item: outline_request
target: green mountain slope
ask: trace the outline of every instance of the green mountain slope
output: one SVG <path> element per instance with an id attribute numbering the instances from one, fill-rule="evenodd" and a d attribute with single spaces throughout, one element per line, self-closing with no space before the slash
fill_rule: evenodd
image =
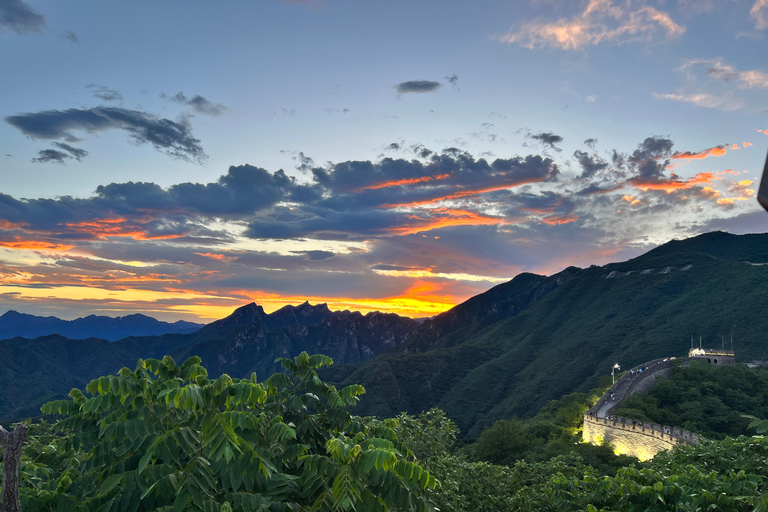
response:
<path id="1" fill-rule="evenodd" d="M 471 301 L 474 311 L 491 311 L 507 295 L 484 293 L 420 326 L 409 342 L 363 363 L 328 370 L 325 379 L 362 383 L 368 392 L 358 407 L 357 413 L 390 416 L 403 410 L 413 414 L 438 405 L 472 438 L 497 419 L 533 416 L 547 401 L 572 392 L 589 390 L 617 362 L 627 367 L 658 357 L 686 354 L 692 335 L 706 344 L 720 346 L 722 337 L 733 340 L 738 361 L 768 356 L 768 267 L 754 263 L 768 263 L 768 235 L 731 235 L 724 233 L 711 233 L 687 240 L 671 242 L 630 261 L 585 269 L 570 269 L 550 277 L 531 276 L 529 284 L 547 293 L 533 294 L 504 318 L 475 328 L 460 321 Z M 425 332 L 440 324 L 456 326 L 456 332 L 467 333 L 463 340 L 457 334 L 433 337 L 430 344 Z M 520 288 L 509 287 L 518 296 L 522 296 Z"/>

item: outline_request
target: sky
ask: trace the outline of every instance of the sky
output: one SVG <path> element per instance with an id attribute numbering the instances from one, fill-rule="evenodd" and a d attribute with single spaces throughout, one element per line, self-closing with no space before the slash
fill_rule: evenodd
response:
<path id="1" fill-rule="evenodd" d="M 768 232 L 768 216 L 754 200 L 768 147 L 768 0 L 474 0 L 323 0 L 68 2 L 52 0 L 0 0 L 0 297 L 0 309 L 72 319 L 90 314 L 117 316 L 140 312 L 165 320 L 211 321 L 250 301 L 270 312 L 286 304 L 327 303 L 332 310 L 386 311 L 413 317 L 433 316 L 520 273 L 553 274 L 569 266 L 601 265 L 634 257 L 662 243 L 715 230 L 743 233 Z"/>

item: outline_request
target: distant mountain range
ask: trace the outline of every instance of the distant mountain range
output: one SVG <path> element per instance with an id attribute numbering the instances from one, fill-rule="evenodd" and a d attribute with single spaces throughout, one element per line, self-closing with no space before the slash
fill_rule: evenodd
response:
<path id="1" fill-rule="evenodd" d="M 170 333 L 193 333 L 205 325 L 182 321 L 171 323 L 160 321 L 148 316 L 140 314 L 135 314 L 116 318 L 92 315 L 69 321 L 60 319 L 52 316 L 46 317 L 31 315 L 9 310 L 0 317 L 0 339 L 7 339 L 16 337 L 33 338 L 55 334 L 71 339 L 85 339 L 93 337 L 113 341 L 130 336 L 145 336 L 160 335 Z"/>
<path id="2" fill-rule="evenodd" d="M 420 325 L 416 321 L 396 315 L 375 312 L 364 315 L 358 312 L 341 311 L 331 312 L 325 304 L 313 306 L 306 302 L 299 306 L 286 306 L 270 314 L 255 304 L 244 305 L 228 317 L 214 322 L 193 333 L 156 336 L 130 337 L 111 342 L 95 338 L 72 340 L 59 335 L 49 335 L 30 340 L 21 337 L 0 341 L 0 420 L 4 421 L 38 415 L 40 405 L 46 401 L 66 396 L 72 387 L 81 388 L 95 377 L 115 373 L 124 366 L 134 368 L 139 358 L 161 358 L 168 354 L 180 362 L 193 355 L 200 355 L 211 376 L 226 373 L 240 377 L 256 372 L 261 380 L 280 369 L 273 361 L 278 357 L 292 357 L 304 351 L 329 355 L 339 364 L 360 362 L 402 342 Z"/>
<path id="3" fill-rule="evenodd" d="M 278 369 L 273 360 L 279 356 L 292 357 L 302 351 L 329 354 L 337 364 L 321 372 L 322 378 L 338 384 L 361 383 L 368 390 L 354 412 L 388 417 L 403 411 L 415 413 L 438 405 L 471 438 L 499 418 L 533 416 L 546 402 L 572 392 L 590 390 L 616 361 L 626 368 L 659 357 L 685 355 L 692 335 L 711 347 L 732 342 L 738 361 L 768 358 L 768 234 L 735 236 L 717 231 L 686 240 L 670 242 L 629 261 L 580 269 L 573 266 L 549 277 L 525 273 L 422 323 L 392 314 L 329 311 L 326 305 L 287 306 L 269 315 L 254 303 L 240 308 L 227 318 L 211 323 L 195 333 L 126 338 L 112 343 L 95 339 L 75 341 L 52 335 L 32 340 L 17 338 L 0 342 L 0 421 L 37 414 L 43 401 L 66 395 L 71 387 L 82 387 L 93 377 L 117 372 L 122 366 L 134 367 L 138 358 L 159 357 L 168 354 L 180 361 L 199 354 L 212 377 L 226 372 L 242 378 L 255 371 L 261 380 Z"/>

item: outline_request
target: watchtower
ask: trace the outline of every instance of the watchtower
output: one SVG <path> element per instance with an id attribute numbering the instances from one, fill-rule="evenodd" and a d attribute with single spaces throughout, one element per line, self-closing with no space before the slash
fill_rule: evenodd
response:
<path id="1" fill-rule="evenodd" d="M 735 355 L 732 350 L 708 348 L 691 348 L 689 351 L 688 358 L 697 359 L 702 361 L 706 360 L 709 365 L 716 366 L 728 366 L 735 365 Z"/>

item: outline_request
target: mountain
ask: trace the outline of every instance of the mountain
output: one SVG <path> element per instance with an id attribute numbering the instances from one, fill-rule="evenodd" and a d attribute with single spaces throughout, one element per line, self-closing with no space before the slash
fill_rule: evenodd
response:
<path id="1" fill-rule="evenodd" d="M 204 325 L 183 321 L 178 321 L 173 323 L 163 322 L 142 314 L 136 314 L 113 318 L 112 317 L 91 315 L 69 321 L 60 319 L 52 316 L 46 317 L 31 315 L 9 310 L 0 317 L 0 339 L 8 339 L 16 337 L 33 338 L 56 334 L 71 339 L 99 338 L 112 341 L 131 336 L 143 336 L 160 335 L 170 333 L 193 333 Z"/>
<path id="2" fill-rule="evenodd" d="M 467 301 L 421 325 L 407 342 L 363 363 L 329 368 L 321 376 L 342 386 L 353 382 L 363 384 L 367 390 L 355 413 L 388 416 L 404 411 L 415 413 L 438 405 L 472 438 L 497 419 L 533 416 L 546 402 L 572 392 L 586 391 L 597 385 L 600 377 L 607 375 L 615 362 L 627 367 L 658 357 L 686 355 L 692 336 L 716 348 L 732 340 L 738 361 L 768 358 L 768 302 L 768 234 L 740 236 L 716 232 L 681 241 L 672 241 L 629 261 L 582 269 L 571 267 L 549 277 L 523 274 Z"/>
<path id="3" fill-rule="evenodd" d="M 95 377 L 115 373 L 125 366 L 134 368 L 139 358 L 161 358 L 168 354 L 180 362 L 193 355 L 199 355 L 211 375 L 226 373 L 238 377 L 244 377 L 256 372 L 261 380 L 281 368 L 273 362 L 278 357 L 293 357 L 304 351 L 329 355 L 338 363 L 352 363 L 359 362 L 400 344 L 411 335 L 419 324 L 413 320 L 392 314 L 330 311 L 325 304 L 313 306 L 306 302 L 299 306 L 287 306 L 267 315 L 259 305 L 249 304 L 234 311 L 230 316 L 207 325 L 193 333 L 127 337 L 113 342 L 95 338 L 71 340 L 59 335 L 49 335 L 30 340 L 19 337 L 0 341 L 0 423 L 39 414 L 39 408 L 46 401 L 66 396 L 72 387 L 81 388 Z"/>

